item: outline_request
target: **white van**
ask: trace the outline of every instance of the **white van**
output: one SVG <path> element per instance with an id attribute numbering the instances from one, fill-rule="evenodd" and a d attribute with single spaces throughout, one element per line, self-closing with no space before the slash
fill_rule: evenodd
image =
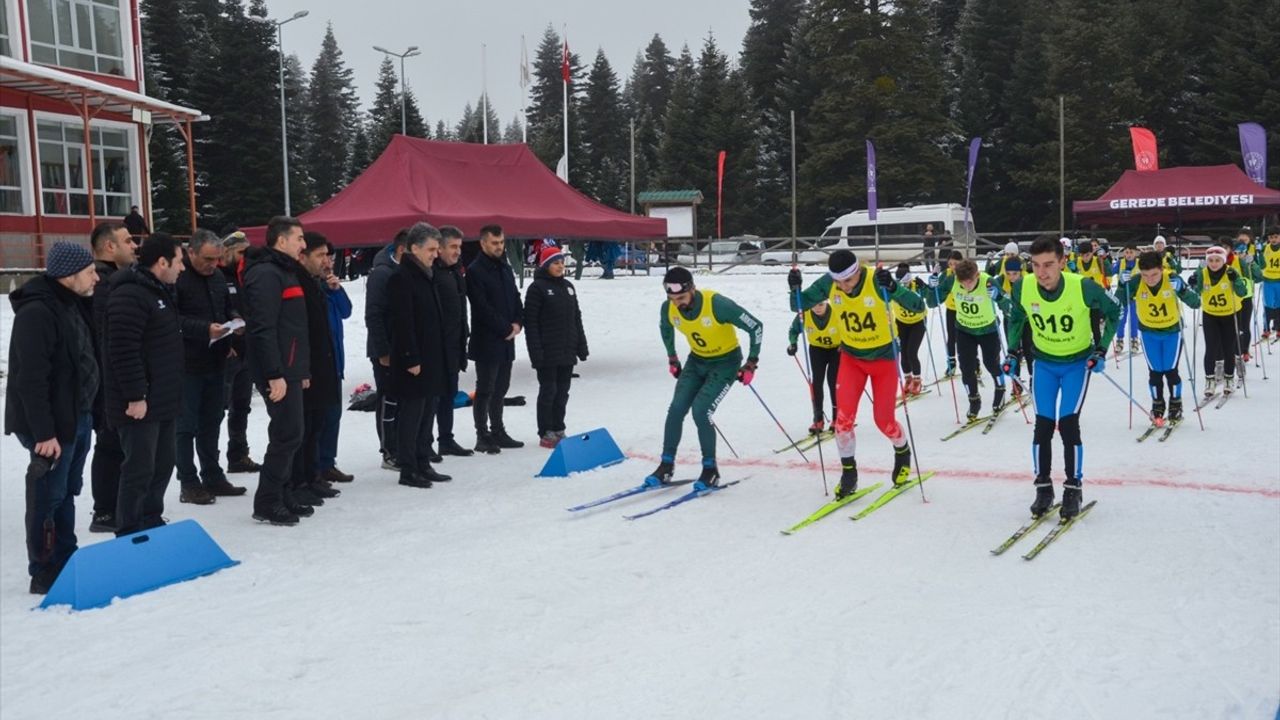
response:
<path id="1" fill-rule="evenodd" d="M 817 242 L 817 248 L 803 249 L 798 252 L 800 263 L 825 263 L 830 252 L 840 249 L 853 249 L 860 261 L 874 262 L 876 258 L 876 237 L 878 229 L 880 260 L 896 262 L 918 256 L 923 250 L 923 236 L 927 227 L 931 225 L 935 236 L 950 236 L 954 247 L 971 255 L 974 242 L 974 216 L 970 214 L 966 226 L 964 206 L 951 203 L 884 208 L 879 210 L 877 220 L 871 221 L 866 210 L 855 211 L 840 217 L 824 230 Z M 775 250 L 763 254 L 765 264 L 791 263 L 791 251 L 780 243 Z"/>

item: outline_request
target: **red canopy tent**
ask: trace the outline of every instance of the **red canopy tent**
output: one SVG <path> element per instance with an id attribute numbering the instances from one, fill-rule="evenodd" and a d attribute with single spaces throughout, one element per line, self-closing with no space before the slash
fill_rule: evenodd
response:
<path id="1" fill-rule="evenodd" d="M 477 237 L 482 225 L 500 224 L 508 237 L 540 237 L 598 239 L 650 239 L 666 237 L 666 220 L 636 216 L 604 206 L 573 189 L 549 171 L 524 144 L 487 145 L 432 141 L 395 135 L 385 151 L 355 180 L 331 199 L 299 217 L 307 230 L 322 232 L 338 248 L 388 243 L 398 231 L 419 221 L 459 227 L 467 237 Z M 245 228 L 251 240 L 262 242 L 264 228 Z"/>
<path id="2" fill-rule="evenodd" d="M 1280 210 L 1280 192 L 1256 184 L 1236 165 L 1178 167 L 1152 171 L 1127 170 L 1115 184 L 1096 200 L 1072 202 L 1077 225 L 1106 224 L 1147 224 L 1220 219 L 1239 217 L 1256 217 Z"/>

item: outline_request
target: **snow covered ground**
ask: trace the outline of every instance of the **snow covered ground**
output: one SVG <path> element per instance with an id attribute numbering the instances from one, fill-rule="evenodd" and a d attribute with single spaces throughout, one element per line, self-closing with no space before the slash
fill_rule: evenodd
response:
<path id="1" fill-rule="evenodd" d="M 1280 696 L 1280 353 L 1265 355 L 1271 380 L 1251 366 L 1248 396 L 1204 412 L 1205 432 L 1192 415 L 1167 443 L 1135 443 L 1124 396 L 1095 378 L 1084 409 L 1086 499 L 1100 500 L 1092 515 L 1033 562 L 988 553 L 1023 521 L 1032 496 L 1028 426 L 1020 415 L 1006 415 L 991 434 L 938 442 L 956 423 L 950 389 L 909 405 L 919 465 L 938 474 L 924 488 L 855 525 L 843 511 L 789 538 L 778 533 L 823 503 L 821 478 L 796 455 L 771 452 L 786 442 L 752 394 L 738 387 L 724 400 L 716 420 L 743 458 L 720 449 L 722 473 L 741 485 L 635 523 L 620 516 L 667 500 L 653 495 L 573 516 L 563 508 L 634 485 L 655 464 L 671 385 L 657 331 L 659 278 L 622 276 L 611 283 L 585 277 L 579 284 L 591 352 L 569 402 L 570 431 L 607 426 L 631 460 L 569 479 L 534 479 L 547 453 L 536 447 L 533 405 L 508 409 L 510 431 L 531 446 L 496 456 L 448 459 L 440 468 L 456 481 L 425 491 L 399 487 L 393 474 L 379 469 L 371 414 L 345 414 L 339 464 L 358 479 L 296 529 L 261 526 L 250 519 L 250 498 L 223 498 L 209 508 L 178 504 L 175 481 L 166 504 L 169 519 L 196 518 L 241 566 L 85 613 L 31 611 L 22 538 L 24 452 L 11 436 L 0 440 L 0 716 L 8 718 L 1197 718 L 1274 718 Z M 766 323 L 766 347 L 755 385 L 793 434 L 808 424 L 807 389 L 784 349 L 788 315 L 781 275 L 698 276 L 758 314 Z M 864 485 L 883 478 L 891 466 L 891 446 L 864 420 L 858 443 Z M 347 325 L 347 390 L 369 380 L 362 322 Z M 522 343 L 511 394 L 537 395 Z M 678 475 L 696 473 L 696 437 L 688 421 Z M 257 457 L 265 446 L 266 415 L 256 400 L 249 435 Z M 82 545 L 106 539 L 89 533 L 88 487 L 77 504 Z M 12 310 L 0 309 L 0 358 L 6 358 Z M 463 443 L 474 440 L 465 410 L 458 422 Z M 1134 388 L 1143 398 L 1145 367 L 1134 364 Z M 347 286 L 362 318 L 363 283 Z M 838 460 L 827 453 L 828 477 L 838 474 Z M 1107 371 L 1127 385 L 1128 366 Z M 936 324 L 931 342 L 942 362 Z"/>

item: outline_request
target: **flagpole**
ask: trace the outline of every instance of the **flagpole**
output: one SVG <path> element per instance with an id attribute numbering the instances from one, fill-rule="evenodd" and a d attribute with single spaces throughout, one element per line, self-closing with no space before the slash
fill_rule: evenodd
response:
<path id="1" fill-rule="evenodd" d="M 565 175 L 564 180 L 568 184 L 569 168 L 569 129 L 568 106 L 568 80 L 564 79 L 562 83 L 563 87 L 563 153 L 565 165 Z M 567 38 L 565 44 L 565 61 L 566 65 L 568 61 Z"/>
<path id="2" fill-rule="evenodd" d="M 487 94 L 487 48 L 486 44 L 482 43 L 482 111 L 483 133 L 483 143 L 488 145 L 488 130 L 487 117 L 488 113 Z"/>
<path id="3" fill-rule="evenodd" d="M 1064 96 L 1060 94 L 1059 99 L 1059 180 L 1060 190 L 1059 194 L 1060 236 L 1065 236 L 1065 119 L 1065 105 Z"/>
<path id="4" fill-rule="evenodd" d="M 521 69 L 520 82 L 522 93 L 522 143 L 527 144 L 527 129 L 528 125 L 527 112 L 528 61 L 527 54 L 526 37 L 522 35 L 521 40 Z"/>

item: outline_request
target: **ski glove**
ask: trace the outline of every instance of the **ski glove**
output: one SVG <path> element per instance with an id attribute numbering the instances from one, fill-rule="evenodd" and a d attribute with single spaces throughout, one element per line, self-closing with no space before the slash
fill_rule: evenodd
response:
<path id="1" fill-rule="evenodd" d="M 1173 288 L 1175 292 L 1182 292 L 1186 286 L 1185 282 L 1182 277 L 1173 274 L 1169 279 L 1171 287 Z"/>
<path id="2" fill-rule="evenodd" d="M 1017 377 L 1021 362 L 1021 351 L 1014 350 L 1010 352 L 1006 358 L 1002 366 L 1003 372 L 1007 375 Z"/>
<path id="3" fill-rule="evenodd" d="M 682 370 L 681 365 L 677 357 L 673 355 L 668 357 L 669 371 L 673 378 L 679 378 Z"/>
<path id="4" fill-rule="evenodd" d="M 929 287 L 936 288 L 939 283 L 939 276 L 936 272 L 928 277 L 928 283 Z"/>
<path id="5" fill-rule="evenodd" d="M 1239 275 L 1234 268 L 1227 268 L 1226 275 L 1233 284 L 1239 277 Z"/>
<path id="6" fill-rule="evenodd" d="M 749 385 L 752 381 L 758 364 L 758 360 L 754 358 L 749 358 L 737 374 L 737 379 L 745 385 Z"/>
<path id="7" fill-rule="evenodd" d="M 789 356 L 793 356 L 797 353 L 798 349 L 796 344 L 791 344 L 786 347 L 786 352 Z"/>
<path id="8" fill-rule="evenodd" d="M 877 269 L 874 276 L 876 284 L 887 291 L 890 294 L 894 293 L 898 287 L 898 283 L 889 270 L 884 268 Z"/>
<path id="9" fill-rule="evenodd" d="M 792 268 L 789 272 L 787 277 L 788 285 L 792 292 L 800 288 L 802 284 L 802 280 L 801 271 L 797 268 Z"/>
<path id="10" fill-rule="evenodd" d="M 1095 347 L 1093 351 L 1088 358 L 1086 364 L 1088 369 L 1095 373 L 1100 373 L 1104 371 L 1105 367 L 1106 347 Z"/>

